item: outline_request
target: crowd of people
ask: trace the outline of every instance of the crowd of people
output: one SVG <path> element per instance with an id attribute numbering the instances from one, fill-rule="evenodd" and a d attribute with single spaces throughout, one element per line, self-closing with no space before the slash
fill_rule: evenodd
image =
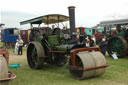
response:
<path id="1" fill-rule="evenodd" d="M 18 37 L 20 38 L 16 40 L 16 42 L 14 52 L 15 54 L 22 55 L 23 53 L 22 49 L 24 41 L 23 43 L 23 41 L 21 37 L 21 36 Z"/>
<path id="2" fill-rule="evenodd" d="M 96 39 L 95 35 L 89 36 L 88 34 L 85 38 L 85 47 L 95 47 L 96 45 Z"/>
<path id="3" fill-rule="evenodd" d="M 105 56 L 107 49 L 107 39 L 105 35 L 102 37 L 101 41 L 97 43 L 95 35 L 91 35 L 93 36 L 86 36 L 85 39 L 85 47 L 96 47 L 97 44 L 100 48 L 101 49 L 101 53 Z"/>

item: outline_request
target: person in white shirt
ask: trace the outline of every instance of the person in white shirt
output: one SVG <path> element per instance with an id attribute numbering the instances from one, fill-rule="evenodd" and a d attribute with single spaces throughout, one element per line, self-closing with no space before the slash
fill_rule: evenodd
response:
<path id="1" fill-rule="evenodd" d="M 86 47 L 90 47 L 90 41 L 88 35 L 85 39 L 85 45 Z"/>
<path id="2" fill-rule="evenodd" d="M 16 55 L 18 53 L 19 43 L 18 45 L 18 40 L 16 40 L 16 42 L 14 52 Z"/>
<path id="3" fill-rule="evenodd" d="M 94 42 L 94 46 L 96 46 L 96 40 L 95 35 L 92 35 L 92 38 L 91 38 Z"/>
<path id="4" fill-rule="evenodd" d="M 18 46 L 19 44 L 18 55 L 22 55 L 22 53 L 23 41 L 19 35 Z"/>

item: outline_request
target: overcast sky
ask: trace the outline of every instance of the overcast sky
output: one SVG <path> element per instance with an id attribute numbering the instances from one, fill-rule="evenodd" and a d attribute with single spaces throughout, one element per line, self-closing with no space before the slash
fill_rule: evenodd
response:
<path id="1" fill-rule="evenodd" d="M 76 8 L 75 12 L 76 14 L 76 26 L 90 27 L 94 26 L 100 22 L 100 21 L 114 19 L 128 18 L 128 0 L 2 0 L 0 3 L 0 23 L 4 23 L 6 27 L 14 27 L 27 29 L 30 28 L 30 25 L 24 25 L 22 26 L 18 23 L 20 22 L 29 19 L 44 15 L 49 14 L 61 14 L 68 15 L 68 11 L 67 7 L 70 6 L 75 6 Z"/>

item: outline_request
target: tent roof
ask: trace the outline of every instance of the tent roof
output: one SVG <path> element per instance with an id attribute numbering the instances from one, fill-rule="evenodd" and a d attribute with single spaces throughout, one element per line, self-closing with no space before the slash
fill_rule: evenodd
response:
<path id="1" fill-rule="evenodd" d="M 100 22 L 100 25 L 113 25 L 116 24 L 114 25 L 119 24 L 123 24 L 121 25 L 125 24 L 123 25 L 128 24 L 128 19 L 120 19 L 116 20 L 104 21 Z"/>

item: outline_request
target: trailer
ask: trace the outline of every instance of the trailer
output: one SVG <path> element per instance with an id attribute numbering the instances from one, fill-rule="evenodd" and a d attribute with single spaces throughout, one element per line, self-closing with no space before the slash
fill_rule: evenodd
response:
<path id="1" fill-rule="evenodd" d="M 29 42 L 29 38 L 31 30 L 32 29 L 27 29 L 29 30 L 20 30 L 20 35 L 23 41 L 24 41 L 24 46 L 26 43 L 26 46 Z"/>
<path id="2" fill-rule="evenodd" d="M 4 43 L 5 47 L 14 47 L 15 45 L 15 43 L 18 38 L 19 34 L 19 30 L 15 28 L 8 28 L 1 30 L 1 41 Z"/>

